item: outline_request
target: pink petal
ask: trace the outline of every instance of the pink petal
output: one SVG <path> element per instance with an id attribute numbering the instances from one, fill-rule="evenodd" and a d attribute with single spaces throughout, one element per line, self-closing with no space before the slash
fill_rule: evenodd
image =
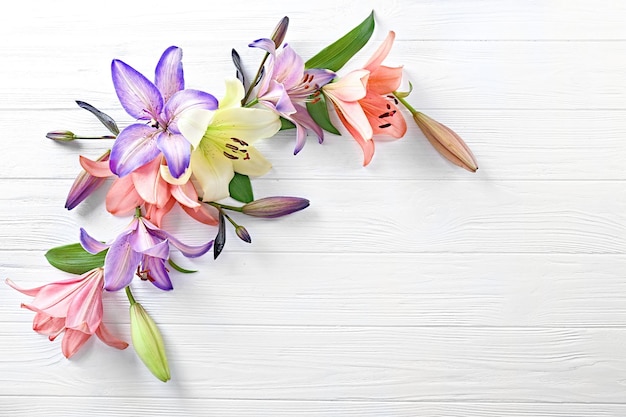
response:
<path id="1" fill-rule="evenodd" d="M 363 99 L 359 101 L 368 119 L 373 131 L 374 136 L 382 135 L 396 138 L 400 138 L 404 136 L 407 130 L 406 120 L 396 105 L 385 97 L 372 93 L 368 92 L 367 96 Z"/>
<path id="2" fill-rule="evenodd" d="M 62 351 L 65 357 L 69 359 L 71 357 L 86 343 L 91 336 L 91 334 L 81 332 L 81 331 L 70 329 L 66 329 L 65 334 L 63 338 L 62 345 Z"/>
<path id="3" fill-rule="evenodd" d="M 128 343 L 112 335 L 102 322 L 96 331 L 96 335 L 106 344 L 112 347 L 122 350 L 128 347 Z"/>
<path id="4" fill-rule="evenodd" d="M 86 285 L 77 292 L 69 306 L 66 320 L 65 327 L 70 329 L 79 330 L 85 333 L 93 334 L 99 326 L 102 320 L 103 312 L 102 296 L 104 280 L 103 269 L 96 269 L 90 276 L 86 277 Z"/>
<path id="5" fill-rule="evenodd" d="M 40 334 L 47 336 L 55 336 L 62 332 L 65 327 L 65 317 L 53 317 L 45 313 L 37 312 L 33 320 L 33 330 Z"/>
<path id="6" fill-rule="evenodd" d="M 370 75 L 367 88 L 369 92 L 380 95 L 387 95 L 399 89 L 402 80 L 403 68 L 401 67 L 395 67 L 395 68 L 384 66 L 380 66 L 377 70 L 373 71 Z"/>
<path id="7" fill-rule="evenodd" d="M 137 206 L 141 206 L 144 202 L 135 189 L 131 176 L 126 176 L 128 177 L 119 178 L 114 181 L 107 194 L 106 199 L 106 209 L 112 214 L 116 216 L 122 216 L 127 215 L 133 212 Z"/>
<path id="8" fill-rule="evenodd" d="M 106 159 L 94 161 L 85 157 L 81 155 L 79 159 L 80 164 L 84 170 L 93 176 L 101 178 L 109 177 L 114 175 L 110 169 L 109 159 L 107 154 Z"/>
<path id="9" fill-rule="evenodd" d="M 189 181 L 183 185 L 170 185 L 171 194 L 180 204 L 192 208 L 196 208 L 201 206 L 198 200 L 198 195 L 192 182 Z"/>
<path id="10" fill-rule="evenodd" d="M 130 174 L 136 191 L 145 202 L 156 205 L 160 207 L 164 206 L 170 198 L 168 185 L 162 178 L 160 174 L 161 157 L 159 156 L 147 164 L 137 169 Z"/>
<path id="11" fill-rule="evenodd" d="M 390 51 L 394 41 L 395 37 L 395 32 L 390 31 L 387 36 L 385 40 L 379 47 L 376 51 L 368 61 L 364 67 L 364 69 L 368 70 L 373 72 L 377 67 L 381 65 L 383 60 L 387 57 Z"/>
<path id="12" fill-rule="evenodd" d="M 374 142 L 371 138 L 371 136 L 369 140 L 364 139 L 360 132 L 354 128 L 347 122 L 342 114 L 338 113 L 340 119 L 349 132 L 357 142 L 362 149 L 364 154 L 364 159 L 363 166 L 366 166 L 370 163 L 375 151 L 375 146 Z"/>
<path id="13" fill-rule="evenodd" d="M 217 215 L 217 210 L 213 207 L 203 203 L 200 207 L 194 209 L 183 205 L 182 208 L 188 215 L 197 221 L 201 223 L 209 225 L 214 226 L 218 224 Z"/>
<path id="14" fill-rule="evenodd" d="M 148 204 L 148 203 L 144 205 L 144 218 L 149 220 L 156 225 L 160 227 L 160 226 L 165 215 L 171 211 L 176 202 L 175 198 L 170 198 L 166 204 L 162 208 L 152 204 Z"/>

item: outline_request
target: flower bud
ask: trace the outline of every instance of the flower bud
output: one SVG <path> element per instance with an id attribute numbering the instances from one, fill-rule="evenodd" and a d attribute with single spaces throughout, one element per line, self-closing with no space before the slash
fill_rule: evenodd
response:
<path id="1" fill-rule="evenodd" d="M 52 131 L 47 133 L 46 136 L 49 139 L 62 142 L 68 142 L 77 139 L 77 137 L 73 132 L 65 130 L 59 130 L 57 131 Z"/>
<path id="2" fill-rule="evenodd" d="M 240 225 L 235 228 L 235 231 L 238 237 L 242 240 L 248 243 L 251 243 L 251 237 L 246 228 Z"/>
<path id="3" fill-rule="evenodd" d="M 286 35 L 287 30 L 289 22 L 289 18 L 286 16 L 281 19 L 281 20 L 276 27 L 273 32 L 271 38 L 274 42 L 276 48 L 279 48 L 283 42 Z"/>
<path id="4" fill-rule="evenodd" d="M 139 302 L 133 302 L 130 307 L 131 338 L 134 348 L 138 355 L 149 370 L 160 380 L 166 383 L 170 378 L 170 372 L 165 352 L 164 342 L 156 324 Z"/>
<path id="5" fill-rule="evenodd" d="M 444 157 L 454 164 L 474 173 L 478 168 L 476 161 L 470 149 L 460 137 L 456 133 L 446 126 L 440 123 L 420 112 L 414 112 L 413 117 L 418 126 L 435 149 Z"/>
<path id="6" fill-rule="evenodd" d="M 256 200 L 246 204 L 242 208 L 242 212 L 245 214 L 256 217 L 271 218 L 281 217 L 304 209 L 309 206 L 309 200 L 297 197 L 292 197 L 280 196 L 278 197 L 269 197 Z"/>
<path id="7" fill-rule="evenodd" d="M 95 177 L 83 169 L 75 179 L 66 199 L 65 208 L 72 210 L 105 182 L 106 178 L 102 177 Z M 96 161 L 105 161 L 109 160 L 110 150 L 99 157 Z"/>

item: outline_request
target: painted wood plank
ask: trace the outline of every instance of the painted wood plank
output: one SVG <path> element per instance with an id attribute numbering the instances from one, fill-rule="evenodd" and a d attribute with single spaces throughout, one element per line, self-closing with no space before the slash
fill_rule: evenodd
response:
<path id="1" fill-rule="evenodd" d="M 309 137 L 308 143 L 297 156 L 292 155 L 296 135 L 291 130 L 256 144 L 274 167 L 263 179 L 348 179 L 361 181 L 374 180 L 461 180 L 465 181 L 512 180 L 626 180 L 626 144 L 623 133 L 626 129 L 626 111 L 463 110 L 433 110 L 430 115 L 456 130 L 465 140 L 474 152 L 480 167 L 478 173 L 472 174 L 449 163 L 438 155 L 409 117 L 407 137 L 397 141 L 378 140 L 374 160 L 364 169 L 362 165 L 362 150 L 350 136 L 327 135 L 324 143 L 319 145 L 315 137 Z M 111 140 L 78 142 L 59 144 L 46 139 L 45 134 L 48 130 L 65 129 L 84 135 L 103 135 L 109 133 L 90 113 L 78 108 L 70 110 L 4 111 L 4 130 L 16 133 L 0 156 L 1 178 L 58 178 L 73 179 L 80 170 L 78 158 L 81 154 L 94 159 L 111 147 Z M 128 123 L 128 117 L 117 111 L 110 114 Z"/>
<path id="2" fill-rule="evenodd" d="M 195 415 L 209 417 L 292 417 L 296 415 L 304 417 L 342 416 L 369 417 L 391 416 L 398 417 L 500 417 L 504 416 L 515 417 L 622 417 L 626 412 L 626 408 L 623 404 L 539 403 L 486 403 L 464 402 L 412 402 L 332 401 L 235 400 L 187 399 L 177 399 L 154 397 L 150 398 L 90 397 L 70 397 L 66 398 L 38 396 L 14 397 L 0 397 L 0 410 L 11 416 L 26 415 L 33 417 L 83 417 L 85 410 L 89 410 L 91 417 L 109 417 L 113 415 L 125 415 L 161 417 L 183 414 L 187 416 Z"/>
<path id="3" fill-rule="evenodd" d="M 197 265 L 182 259 L 176 260 L 199 271 L 188 276 L 171 271 L 175 291 L 163 293 L 147 283 L 137 281 L 132 285 L 136 299 L 157 315 L 159 324 L 168 325 L 177 323 L 223 325 L 369 326 L 446 326 L 450 328 L 473 326 L 566 327 L 626 327 L 626 281 L 623 276 L 626 262 L 623 255 L 496 254 L 485 256 L 470 254 L 321 254 L 257 253 L 252 251 Z M 19 285 L 26 288 L 66 279 L 68 275 L 51 267 L 40 251 L 10 252 L 0 252 L 0 279 L 10 278 Z M 33 313 L 19 308 L 21 302 L 29 303 L 31 299 L 0 284 L 0 317 L 3 322 L 31 322 Z M 128 302 L 123 292 L 104 294 L 107 323 L 128 323 Z"/>
<path id="4" fill-rule="evenodd" d="M 409 101 L 417 108 L 424 110 L 447 109 L 625 109 L 626 86 L 618 82 L 626 71 L 626 63 L 622 58 L 626 53 L 626 41 L 604 42 L 535 42 L 507 41 L 493 42 L 437 41 L 430 42 L 398 41 L 385 62 L 389 65 L 405 65 L 405 89 L 411 81 L 415 90 Z M 120 107 L 111 82 L 110 63 L 113 58 L 120 58 L 145 74 L 151 74 L 163 50 L 173 42 L 159 43 L 152 39 L 140 44 L 130 39 L 121 45 L 105 39 L 97 49 L 90 44 L 80 46 L 70 42 L 58 42 L 48 48 L 35 43 L 27 47 L 4 44 L 0 50 L 8 62 L 0 68 L 0 109 L 74 109 L 74 100 L 84 100 L 104 110 Z M 224 79 L 235 76 L 230 56 L 232 47 L 239 48 L 246 65 L 253 73 L 261 58 L 258 52 L 232 42 L 216 42 L 209 37 L 199 36 L 188 42 L 177 44 L 184 49 L 184 59 L 186 86 L 211 92 L 219 98 L 224 94 Z M 303 57 L 309 57 L 319 51 L 319 43 L 308 40 L 290 42 Z M 380 42 L 369 45 L 339 75 L 363 65 Z M 50 66 L 59 56 L 63 56 L 64 65 Z"/>
<path id="5" fill-rule="evenodd" d="M 255 183 L 257 197 L 277 195 L 294 195 L 309 199 L 313 203 L 306 210 L 281 219 L 250 219 L 235 215 L 236 220 L 247 227 L 255 242 L 253 249 L 232 237 L 226 251 L 237 257 L 239 252 L 346 253 L 602 253 L 623 254 L 626 249 L 626 199 L 620 198 L 623 182 L 566 181 L 558 182 L 531 181 L 509 182 L 418 181 L 376 182 L 294 180 L 260 180 Z M 71 181 L 39 180 L 20 180 L 0 183 L 0 229 L 5 250 L 45 249 L 78 241 L 79 227 L 83 227 L 95 237 L 104 240 L 112 238 L 128 224 L 129 218 L 113 217 L 104 210 L 103 193 L 95 195 L 74 213 L 69 213 L 62 207 Z M 206 242 L 215 236 L 215 228 L 202 225 L 173 211 L 163 225 L 190 243 Z"/>
<path id="6" fill-rule="evenodd" d="M 43 392 L 51 396 L 102 396 L 104 387 L 107 396 L 134 398 L 157 397 L 165 398 L 404 401 L 576 402 L 621 403 L 626 392 L 622 379 L 626 368 L 626 355 L 623 348 L 626 338 L 625 329 L 419 328 L 392 327 L 374 328 L 331 326 L 314 327 L 216 326 L 186 324 L 161 326 L 170 357 L 172 381 L 164 385 L 147 372 L 132 350 L 117 351 L 93 339 L 73 360 L 66 360 L 60 352 L 59 341 L 51 342 L 41 335 L 25 334 L 29 325 L 5 323 L 0 331 L 0 360 L 3 395 L 15 396 L 29 392 Z M 114 326 L 112 331 L 128 338 L 127 330 Z"/>
<path id="7" fill-rule="evenodd" d="M 8 33 L 15 35 L 15 41 L 26 40 L 44 43 L 55 43 L 60 39 L 70 39 L 73 44 L 91 43 L 94 36 L 101 36 L 125 43 L 129 31 L 135 30 L 136 35 L 167 42 L 179 38 L 228 38 L 248 41 L 269 34 L 278 20 L 286 14 L 293 20 L 288 33 L 294 38 L 309 38 L 313 36 L 321 42 L 334 40 L 358 23 L 374 8 L 380 29 L 405 29 L 410 40 L 434 39 L 515 40 L 589 39 L 600 40 L 626 39 L 622 18 L 626 13 L 624 4 L 609 0 L 565 2 L 519 1 L 454 0 L 443 3 L 435 0 L 416 1 L 390 1 L 363 0 L 359 2 L 322 0 L 312 3 L 298 3 L 285 0 L 278 0 L 271 3 L 234 1 L 225 7 L 185 0 L 177 2 L 176 10 L 154 7 L 150 2 L 140 1 L 130 3 L 115 0 L 108 3 L 109 7 L 101 7 L 96 14 L 91 6 L 68 3 L 53 5 L 44 1 L 37 1 L 35 6 L 17 2 L 11 12 L 3 14 L 2 25 Z M 28 12 L 28 19 L 15 18 Z"/>

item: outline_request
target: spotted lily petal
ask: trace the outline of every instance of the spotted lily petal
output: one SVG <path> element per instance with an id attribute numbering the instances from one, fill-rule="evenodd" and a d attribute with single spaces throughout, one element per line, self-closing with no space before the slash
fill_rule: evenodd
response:
<path id="1" fill-rule="evenodd" d="M 111 66 L 113 82 L 116 92 L 121 104 L 128 114 L 137 119 L 146 120 L 157 119 L 161 112 L 164 102 L 160 91 L 153 83 L 140 73 L 133 68 L 122 61 L 114 59 Z"/>

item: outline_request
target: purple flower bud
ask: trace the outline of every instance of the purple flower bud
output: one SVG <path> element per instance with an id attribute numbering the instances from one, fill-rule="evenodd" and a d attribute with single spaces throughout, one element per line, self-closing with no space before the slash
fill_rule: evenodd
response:
<path id="1" fill-rule="evenodd" d="M 57 141 L 66 142 L 75 140 L 77 137 L 73 132 L 65 130 L 59 130 L 57 131 L 52 131 L 47 133 L 46 136 L 49 139 Z"/>
<path id="2" fill-rule="evenodd" d="M 242 240 L 248 243 L 251 243 L 251 237 L 246 228 L 240 225 L 236 227 L 235 231 L 238 237 Z"/>
<path id="3" fill-rule="evenodd" d="M 287 30 L 289 22 L 289 18 L 286 16 L 281 19 L 281 20 L 276 27 L 273 32 L 271 38 L 274 42 L 276 48 L 279 48 L 283 42 L 286 35 Z"/>
<path id="4" fill-rule="evenodd" d="M 271 218 L 281 217 L 304 209 L 309 206 L 309 200 L 297 197 L 277 196 L 279 197 L 269 197 L 256 200 L 244 205 L 241 211 L 245 214 L 256 217 Z"/>

